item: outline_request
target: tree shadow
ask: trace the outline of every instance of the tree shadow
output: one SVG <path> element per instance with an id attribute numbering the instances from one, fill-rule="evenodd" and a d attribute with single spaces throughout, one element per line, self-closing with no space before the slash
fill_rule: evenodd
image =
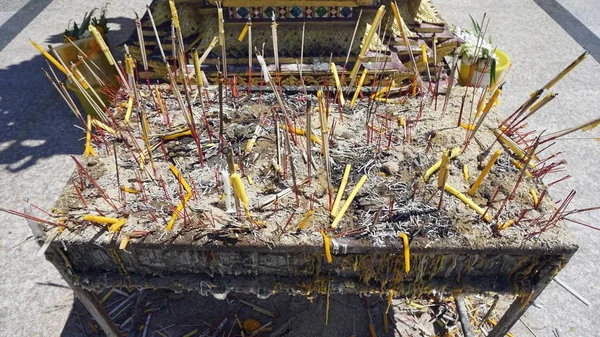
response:
<path id="1" fill-rule="evenodd" d="M 0 70 L 0 135 L 0 165 L 5 165 L 8 172 L 17 172 L 29 168 L 40 160 L 57 155 L 82 154 L 83 147 L 80 141 L 83 135 L 82 131 L 73 127 L 79 123 L 66 104 L 42 73 L 40 67 L 48 68 L 44 57 L 39 54 L 30 60 L 15 64 Z M 118 25 L 118 29 L 111 29 L 108 35 L 110 44 L 114 46 L 128 38 L 133 31 L 135 26 L 134 20 L 124 17 L 110 18 L 109 23 Z M 44 44 L 62 42 L 62 31 L 48 37 Z M 76 97 L 72 96 L 76 102 Z"/>

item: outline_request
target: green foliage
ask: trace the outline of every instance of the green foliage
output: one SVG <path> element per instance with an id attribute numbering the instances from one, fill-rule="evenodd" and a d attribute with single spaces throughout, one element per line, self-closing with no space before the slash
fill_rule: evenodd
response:
<path id="1" fill-rule="evenodd" d="M 77 40 L 85 37 L 86 33 L 90 24 L 91 24 L 100 30 L 105 35 L 108 31 L 107 20 L 105 15 L 106 11 L 106 4 L 100 12 L 100 17 L 94 16 L 94 14 L 100 9 L 96 8 L 92 9 L 89 13 L 86 12 L 80 24 L 78 26 L 77 22 L 73 22 L 72 26 L 68 26 L 63 34 L 72 40 Z"/>

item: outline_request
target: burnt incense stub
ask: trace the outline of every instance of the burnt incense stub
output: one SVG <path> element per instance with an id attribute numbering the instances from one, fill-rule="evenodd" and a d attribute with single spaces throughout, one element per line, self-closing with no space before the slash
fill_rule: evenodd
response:
<path id="1" fill-rule="evenodd" d="M 184 131 L 185 117 L 165 86 L 160 88 L 173 132 L 168 129 L 166 116 L 157 111 L 146 111 L 149 127 L 150 160 L 136 116 L 127 125 L 118 120 L 126 139 L 119 139 L 107 133 L 94 147 L 99 157 L 84 158 L 54 207 L 67 227 L 55 238 L 45 255 L 74 283 L 93 290 L 108 287 L 157 287 L 198 290 L 204 293 L 250 292 L 265 295 L 277 292 L 308 295 L 326 292 L 326 280 L 332 280 L 335 290 L 344 293 L 385 293 L 391 290 L 407 295 L 438 291 L 450 293 L 491 291 L 529 295 L 545 285 L 567 262 L 578 248 L 561 221 L 551 222 L 557 210 L 547 195 L 533 205 L 529 190 L 544 191 L 544 184 L 527 174 L 510 199 L 521 170 L 512 163 L 516 155 L 493 135 L 498 123 L 494 108 L 471 143 L 449 160 L 446 182 L 486 213 L 481 214 L 455 196 L 438 188 L 439 170 L 434 170 L 444 150 L 464 147 L 467 129 L 455 126 L 464 89 L 454 88 L 446 112 L 419 98 L 396 98 L 389 104 L 361 101 L 352 109 L 340 109 L 335 102 L 329 102 L 328 130 L 321 133 L 318 108 L 308 111 L 313 122 L 309 165 L 306 159 L 306 102 L 319 107 L 318 97 L 282 94 L 289 120 L 286 126 L 284 113 L 274 115 L 272 106 L 278 104 L 274 93 L 264 92 L 223 100 L 224 129 L 220 140 L 218 116 L 218 89 L 212 88 L 197 96 L 191 112 L 198 118 L 198 137 L 202 151 L 202 162 L 193 136 Z M 368 177 L 334 230 L 329 204 L 335 201 L 347 165 L 351 166 L 339 210 L 363 176 Z M 227 152 L 233 152 L 234 172 L 240 176 L 248 202 L 248 215 L 241 201 L 236 211 L 236 194 L 228 171 Z M 472 197 L 466 194 L 496 150 L 502 151 Z M 113 225 L 95 221 L 94 216 L 127 220 L 117 231 L 108 230 Z M 406 272 L 404 246 L 398 233 L 408 233 L 410 249 L 410 271 Z M 327 141 L 331 179 L 329 184 L 321 140 Z M 140 85 L 142 105 L 152 106 L 151 95 Z M 332 262 L 328 263 L 321 229 L 327 235 Z M 200 96 L 204 101 L 206 112 L 201 112 Z M 227 193 L 231 199 L 231 210 L 227 210 Z M 503 228 L 508 221 L 521 220 Z M 47 227 L 49 235 L 57 230 Z M 277 138 L 282 144 L 277 152 Z"/>

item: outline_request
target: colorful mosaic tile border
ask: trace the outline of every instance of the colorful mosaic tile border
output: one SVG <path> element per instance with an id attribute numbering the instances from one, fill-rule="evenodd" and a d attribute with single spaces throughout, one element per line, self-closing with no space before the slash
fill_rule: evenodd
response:
<path id="1" fill-rule="evenodd" d="M 250 18 L 253 20 L 271 20 L 274 14 L 277 20 L 296 19 L 351 19 L 353 16 L 353 7 L 327 6 L 313 6 L 309 7 L 299 6 L 268 6 L 266 7 L 228 7 L 229 18 L 235 20 L 246 20 Z"/>

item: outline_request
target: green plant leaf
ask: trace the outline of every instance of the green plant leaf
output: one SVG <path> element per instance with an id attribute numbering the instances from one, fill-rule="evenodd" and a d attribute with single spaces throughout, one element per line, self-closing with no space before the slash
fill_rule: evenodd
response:
<path id="1" fill-rule="evenodd" d="M 478 36 L 480 35 L 481 29 L 479 23 L 470 15 L 469 14 L 470 19 L 471 19 L 475 35 Z"/>
<path id="2" fill-rule="evenodd" d="M 492 58 L 491 57 L 490 74 L 490 87 L 494 87 L 493 86 L 496 82 L 496 59 Z"/>

